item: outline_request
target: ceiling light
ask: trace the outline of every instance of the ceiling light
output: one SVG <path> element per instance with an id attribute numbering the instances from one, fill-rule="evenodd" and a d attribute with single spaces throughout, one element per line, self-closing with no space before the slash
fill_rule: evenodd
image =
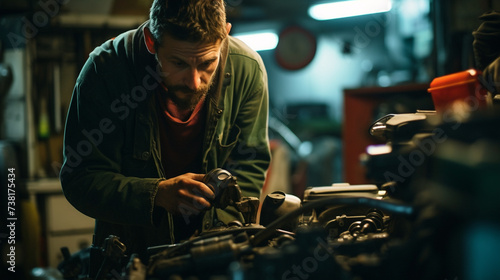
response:
<path id="1" fill-rule="evenodd" d="M 348 1 L 344 1 L 329 3 L 319 4 L 311 6 L 308 11 L 309 15 L 313 18 L 317 20 L 326 20 L 350 17 L 390 11 L 392 7 L 391 0 L 352 0 Z"/>
<path id="2" fill-rule="evenodd" d="M 276 48 L 279 39 L 277 34 L 273 32 L 255 32 L 251 33 L 246 33 L 236 34 L 232 36 L 239 39 L 245 43 L 251 48 L 256 51 L 271 50 Z"/>

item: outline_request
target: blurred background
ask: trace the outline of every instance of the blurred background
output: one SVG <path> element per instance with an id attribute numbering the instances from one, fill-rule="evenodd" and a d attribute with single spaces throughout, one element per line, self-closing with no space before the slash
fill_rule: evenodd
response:
<path id="1" fill-rule="evenodd" d="M 226 0 L 228 17 L 233 26 L 231 34 L 244 40 L 262 56 L 268 72 L 270 100 L 270 136 L 273 160 L 263 194 L 279 189 L 301 197 L 306 187 L 328 185 L 341 182 L 356 184 L 368 183 L 358 158 L 368 145 L 377 142 L 368 135 L 368 128 L 376 119 L 390 113 L 401 113 L 435 109 L 427 89 L 433 78 L 475 67 L 472 50 L 472 33 L 480 24 L 478 17 L 486 12 L 500 9 L 500 0 L 403 0 L 381 1 L 375 13 L 363 15 L 346 15 L 333 19 L 322 18 L 313 5 L 346 1 L 286 0 Z M 135 28 L 147 20 L 151 0 L 0 0 L 0 118 L 1 180 L 4 184 L 8 168 L 15 168 L 18 206 L 30 222 L 29 229 L 18 228 L 19 247 L 26 250 L 18 264 L 25 267 L 44 266 L 55 267 L 62 259 L 59 247 L 68 246 L 72 252 L 91 244 L 93 220 L 78 213 L 64 200 L 57 177 L 62 163 L 62 146 L 65 117 L 76 78 L 89 53 L 97 46 L 123 32 Z M 327 5 L 319 8 L 327 13 Z M 351 7 L 347 12 L 360 9 Z M 7 200 L 2 193 L 2 203 Z"/>

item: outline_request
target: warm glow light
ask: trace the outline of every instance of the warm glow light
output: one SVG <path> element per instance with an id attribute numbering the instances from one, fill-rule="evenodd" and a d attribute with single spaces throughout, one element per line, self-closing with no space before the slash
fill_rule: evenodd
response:
<path id="1" fill-rule="evenodd" d="M 383 144 L 385 145 L 380 144 L 382 145 L 370 145 L 366 148 L 367 154 L 372 155 L 377 155 L 388 154 L 392 152 L 392 147 L 388 145 Z"/>
<path id="2" fill-rule="evenodd" d="M 310 7 L 308 11 L 311 17 L 317 20 L 325 20 L 342 18 L 377 13 L 386 12 L 391 10 L 392 6 L 391 0 L 352 0 L 348 1 L 343 1 L 331 3 L 327 3 L 315 5 Z"/>
<path id="3" fill-rule="evenodd" d="M 276 48 L 279 39 L 277 34 L 273 32 L 256 32 L 252 33 L 247 33 L 237 34 L 232 36 L 241 40 L 245 43 L 251 48 L 256 51 L 269 50 Z"/>

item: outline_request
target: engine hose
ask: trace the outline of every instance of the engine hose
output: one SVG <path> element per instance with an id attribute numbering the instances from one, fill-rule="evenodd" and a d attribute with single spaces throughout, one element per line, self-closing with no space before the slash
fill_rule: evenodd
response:
<path id="1" fill-rule="evenodd" d="M 407 205 L 400 202 L 363 197 L 329 197 L 310 202 L 295 210 L 279 218 L 270 224 L 263 230 L 255 234 L 250 240 L 251 246 L 257 246 L 271 237 L 281 225 L 287 221 L 287 220 L 296 218 L 305 212 L 317 208 L 329 205 L 358 205 L 367 206 L 390 212 L 395 214 L 399 214 L 407 216 L 413 216 L 415 211 L 413 206 Z"/>

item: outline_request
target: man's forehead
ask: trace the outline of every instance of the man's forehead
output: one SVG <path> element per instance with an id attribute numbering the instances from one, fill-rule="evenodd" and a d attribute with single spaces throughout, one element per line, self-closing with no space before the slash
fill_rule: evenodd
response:
<path id="1" fill-rule="evenodd" d="M 211 43 L 209 42 L 192 42 L 180 40 L 170 37 L 164 39 L 159 49 L 166 52 L 164 55 L 169 56 L 180 56 L 191 57 L 216 56 L 220 53 L 220 50 L 222 45 L 220 40 Z"/>

